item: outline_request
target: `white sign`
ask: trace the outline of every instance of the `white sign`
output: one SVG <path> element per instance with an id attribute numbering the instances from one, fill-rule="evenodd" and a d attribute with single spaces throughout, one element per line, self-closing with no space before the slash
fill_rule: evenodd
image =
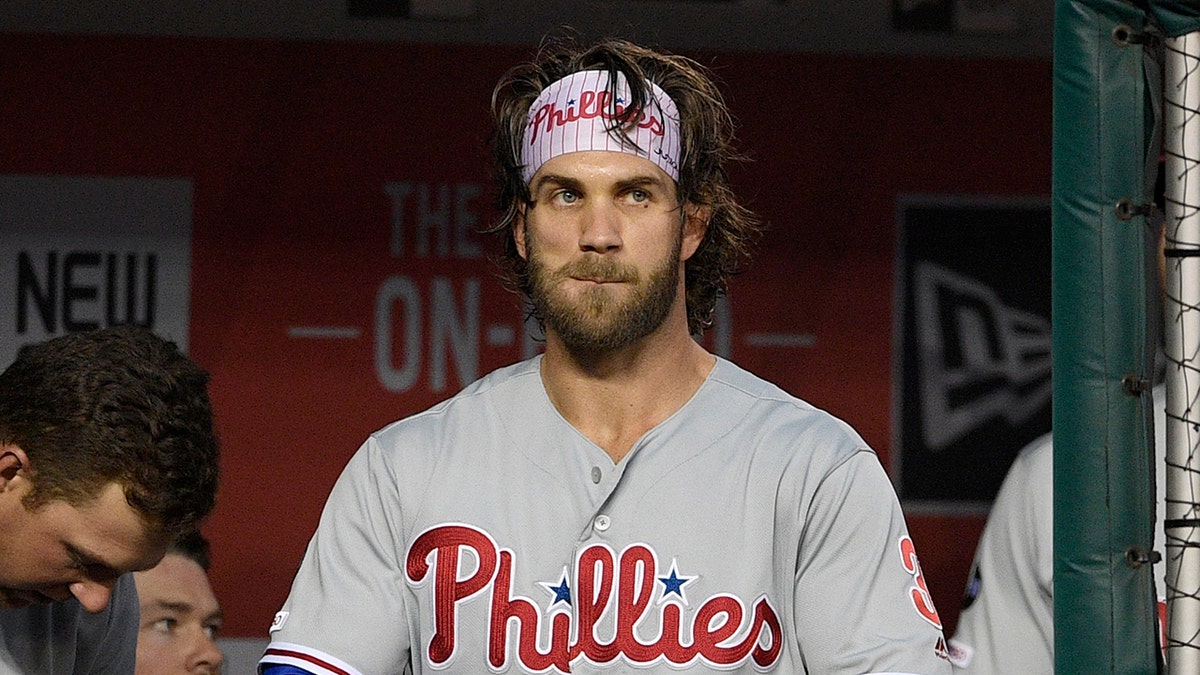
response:
<path id="1" fill-rule="evenodd" d="M 192 191 L 191 180 L 131 177 L 0 175 L 0 369 L 12 362 L 21 346 L 63 334 L 125 323 L 142 325 L 188 349 Z"/>

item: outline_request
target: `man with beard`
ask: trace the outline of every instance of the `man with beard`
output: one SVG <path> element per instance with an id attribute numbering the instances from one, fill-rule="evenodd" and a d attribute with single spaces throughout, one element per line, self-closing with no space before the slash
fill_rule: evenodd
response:
<path id="1" fill-rule="evenodd" d="M 693 337 L 709 326 L 715 301 L 742 260 L 758 226 L 730 191 L 724 163 L 733 157 L 731 119 L 709 74 L 694 61 L 611 39 L 589 47 L 555 44 L 502 78 L 493 95 L 494 147 L 505 213 L 495 229 L 504 239 L 503 263 L 546 333 L 544 355 L 492 372 L 448 401 L 376 432 L 352 459 L 334 488 L 284 607 L 276 616 L 261 667 L 269 675 L 426 672 L 622 672 L 949 673 L 941 627 L 892 488 L 875 454 L 848 425 L 703 349 Z"/>

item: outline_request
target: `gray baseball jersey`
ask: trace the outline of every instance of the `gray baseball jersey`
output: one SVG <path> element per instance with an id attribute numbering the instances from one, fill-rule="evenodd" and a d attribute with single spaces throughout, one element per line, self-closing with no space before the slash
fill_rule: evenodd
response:
<path id="1" fill-rule="evenodd" d="M 322 675 L 451 672 L 625 672 L 632 668 L 692 672 L 869 673 L 949 673 L 941 629 L 891 484 L 874 453 L 849 426 L 722 359 L 690 402 L 642 437 L 618 465 L 561 417 L 542 388 L 539 357 L 492 373 L 448 401 L 373 434 L 348 464 L 331 494 L 284 607 L 276 617 L 262 666 L 287 665 Z"/>
<path id="2" fill-rule="evenodd" d="M 1053 451 L 1051 434 L 1045 434 L 1022 449 L 1008 471 L 998 493 L 976 551 L 962 612 L 950 645 L 955 671 L 979 675 L 1046 674 L 1054 673 L 1053 574 Z M 1155 467 L 1164 467 L 1165 432 L 1164 389 L 1155 389 L 1156 412 L 1155 427 L 1158 456 Z M 1165 515 L 1165 480 L 1156 480 L 1158 533 Z M 1154 566 L 1156 588 L 1161 604 L 1165 597 L 1165 562 Z"/>
<path id="3" fill-rule="evenodd" d="M 114 588 L 108 608 L 98 614 L 89 614 L 75 599 L 45 604 L 32 604 L 19 609 L 0 609 L 0 675 L 128 675 L 134 671 L 139 617 L 139 606 L 132 574 L 126 574 L 119 578 Z"/>

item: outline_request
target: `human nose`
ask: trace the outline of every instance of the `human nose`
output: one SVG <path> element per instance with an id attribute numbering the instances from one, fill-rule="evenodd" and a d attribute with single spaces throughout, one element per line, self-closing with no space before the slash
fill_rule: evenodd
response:
<path id="1" fill-rule="evenodd" d="M 75 582 L 70 585 L 70 592 L 80 603 L 85 610 L 93 614 L 101 612 L 108 606 L 116 579 L 99 581 L 90 580 Z"/>
<path id="2" fill-rule="evenodd" d="M 220 673 L 223 663 L 223 653 L 208 633 L 202 630 L 196 642 L 188 663 L 188 673 L 213 674 Z"/>
<path id="3" fill-rule="evenodd" d="M 585 252 L 606 252 L 620 247 L 622 243 L 619 226 L 619 215 L 612 205 L 601 202 L 597 202 L 584 212 L 582 219 L 582 226 L 580 236 L 580 249 Z"/>

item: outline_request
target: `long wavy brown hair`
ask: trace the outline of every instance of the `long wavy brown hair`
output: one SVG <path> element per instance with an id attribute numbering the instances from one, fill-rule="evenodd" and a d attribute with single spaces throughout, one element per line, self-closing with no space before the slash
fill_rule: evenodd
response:
<path id="1" fill-rule="evenodd" d="M 545 87 L 575 72 L 594 69 L 623 74 L 630 88 L 630 102 L 616 118 L 611 133 L 622 133 L 636 122 L 637 116 L 653 98 L 644 82 L 653 82 L 670 96 L 680 113 L 681 154 L 677 190 L 679 205 L 690 204 L 708 208 L 711 213 L 705 237 L 695 254 L 685 262 L 686 303 L 690 333 L 699 334 L 711 325 L 716 299 L 727 291 L 729 278 L 742 269 L 760 232 L 760 220 L 737 200 L 730 186 L 725 163 L 746 159 L 735 147 L 734 121 L 710 71 L 695 60 L 642 47 L 621 39 L 609 39 L 584 47 L 569 39 L 558 39 L 544 44 L 532 61 L 512 68 L 503 76 L 493 91 L 491 108 L 494 124 L 491 141 L 501 218 L 488 230 L 502 237 L 502 249 L 497 259 L 511 288 L 529 297 L 531 288 L 527 263 L 517 250 L 512 229 L 524 210 L 533 204 L 528 186 L 522 176 L 521 151 L 529 109 Z"/>

